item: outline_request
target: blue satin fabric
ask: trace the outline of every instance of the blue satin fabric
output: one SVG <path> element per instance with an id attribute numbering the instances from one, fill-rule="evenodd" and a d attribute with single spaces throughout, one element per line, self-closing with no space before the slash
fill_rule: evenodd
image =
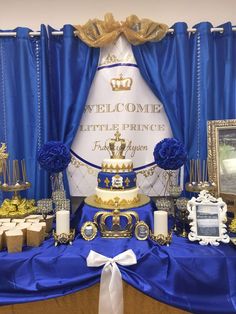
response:
<path id="1" fill-rule="evenodd" d="M 212 24 L 206 22 L 195 25 L 197 32 L 190 36 L 190 44 L 193 58 L 192 71 L 192 100 L 190 118 L 190 129 L 189 136 L 192 140 L 192 144 L 190 149 L 192 156 L 196 156 L 196 151 L 199 145 L 199 157 L 206 159 L 207 153 L 207 120 L 235 119 L 236 115 L 236 96 L 235 92 L 236 82 L 236 35 L 232 30 L 232 26 L 230 22 L 218 26 L 223 28 L 223 32 L 211 32 Z M 197 135 L 198 131 L 196 123 L 196 118 L 199 114 L 199 133 L 200 144 L 198 144 Z"/>
<path id="2" fill-rule="evenodd" d="M 74 27 L 71 25 L 65 25 L 62 30 L 63 32 L 63 36 L 58 36 L 52 35 L 53 28 L 49 27 L 49 48 L 51 71 L 51 77 L 53 101 L 55 107 L 54 114 L 55 114 L 57 123 L 58 139 L 70 147 L 78 128 L 86 102 L 90 87 L 96 72 L 100 50 L 97 48 L 90 48 L 83 42 L 79 38 L 74 36 Z"/>
<path id="3" fill-rule="evenodd" d="M 54 107 L 54 113 L 57 124 L 57 140 L 61 141 L 70 147 L 72 143 L 80 122 L 89 92 L 97 67 L 100 49 L 96 48 L 90 48 L 83 42 L 79 38 L 74 36 L 74 27 L 71 25 L 64 25 L 63 30 L 63 36 L 58 36 L 52 35 L 53 28 L 48 27 L 49 33 L 49 50 L 51 74 L 51 84 L 52 96 Z M 69 188 L 66 174 L 63 178 L 68 198 L 69 196 Z"/>
<path id="4" fill-rule="evenodd" d="M 10 160 L 17 159 L 26 159 L 27 176 L 32 185 L 31 189 L 27 192 L 27 196 L 33 198 L 40 198 L 48 196 L 48 191 L 49 187 L 48 180 L 48 174 L 40 168 L 37 162 L 37 152 L 42 144 L 46 141 L 53 139 L 55 127 L 50 99 L 48 72 L 48 59 L 47 47 L 48 41 L 46 27 L 41 25 L 41 37 L 29 37 L 30 28 L 17 28 L 13 30 L 17 33 L 16 37 L 0 37 L 0 71 L 1 75 L 0 84 L 0 142 L 6 142 Z"/>
<path id="5" fill-rule="evenodd" d="M 119 266 L 124 281 L 146 294 L 160 301 L 186 310 L 192 313 L 218 314 L 235 313 L 236 309 L 236 261 L 235 246 L 222 244 L 218 247 L 206 247 L 179 237 L 174 236 L 170 247 L 160 246 L 150 240 L 140 241 L 134 238 L 130 239 L 103 239 L 99 236 L 91 241 L 84 241 L 78 233 L 72 246 L 62 245 L 55 247 L 52 239 L 47 240 L 39 248 L 24 248 L 22 253 L 7 254 L 6 252 L 0 252 L 0 304 L 6 304 L 19 303 L 40 300 L 65 295 L 91 286 L 99 282 L 102 268 L 87 268 L 86 263 L 86 257 L 91 249 L 96 251 L 106 256 L 113 257 L 127 249 L 131 249 L 136 253 L 138 264 L 127 267 Z M 91 221 L 96 209 L 87 205 L 83 205 L 78 210 L 73 221 L 78 230 L 84 219 Z M 152 225 L 152 212 L 155 208 L 151 203 L 137 209 L 141 219 L 145 220 Z"/>
<path id="6" fill-rule="evenodd" d="M 177 23 L 173 26 L 174 32 L 166 35 L 164 39 L 159 42 L 148 42 L 142 45 L 132 46 L 133 53 L 142 76 L 158 99 L 162 102 L 164 107 L 172 129 L 173 135 L 181 141 L 187 146 L 188 142 L 189 115 L 191 94 L 191 65 L 189 39 L 186 23 Z"/>
<path id="7" fill-rule="evenodd" d="M 169 121 L 172 130 L 173 136 L 181 141 L 184 145 L 189 156 L 190 154 L 191 144 L 191 140 L 189 137 L 189 128 L 195 128 L 195 126 L 190 125 L 191 93 L 191 58 L 189 36 L 186 23 L 177 23 L 172 26 L 174 32 L 166 35 L 164 39 L 159 42 L 148 42 L 142 45 L 132 46 L 133 53 L 141 74 L 146 82 L 153 92 L 163 105 Z M 186 165 L 185 176 L 187 182 L 188 172 L 188 165 Z"/>
<path id="8" fill-rule="evenodd" d="M 223 33 L 209 31 L 212 25 L 206 22 L 196 25 L 197 31 L 189 36 L 186 23 L 179 22 L 173 26 L 174 32 L 169 34 L 160 42 L 149 42 L 145 44 L 132 47 L 135 58 L 141 74 L 153 92 L 162 102 L 171 125 L 173 136 L 183 142 L 187 151 L 189 159 L 195 159 L 197 158 L 206 159 L 207 155 L 207 120 L 216 119 L 235 119 L 236 115 L 236 95 L 235 91 L 236 83 L 236 34 L 232 30 L 232 26 L 230 22 L 220 26 L 224 29 Z M 188 180 L 187 170 L 185 172 L 185 181 Z"/>

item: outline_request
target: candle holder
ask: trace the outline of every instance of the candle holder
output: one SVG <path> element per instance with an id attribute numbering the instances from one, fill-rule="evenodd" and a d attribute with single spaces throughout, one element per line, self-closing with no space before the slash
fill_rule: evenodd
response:
<path id="1" fill-rule="evenodd" d="M 0 182 L 0 189 L 4 192 L 13 192 L 13 195 L 11 199 L 5 199 L 2 204 L 0 208 L 0 216 L 2 217 L 21 218 L 27 215 L 35 213 L 37 209 L 35 205 L 35 200 L 29 200 L 25 198 L 21 199 L 20 192 L 29 189 L 31 186 L 30 182 L 28 182 L 26 174 L 26 169 L 25 160 L 21 160 L 21 166 L 18 160 L 13 160 L 11 165 L 10 161 L 7 163 L 6 159 L 3 159 L 2 162 L 3 182 Z"/>
<path id="2" fill-rule="evenodd" d="M 49 199 L 41 199 L 37 201 L 37 212 L 38 214 L 42 214 L 43 217 L 44 215 L 46 220 L 47 215 L 52 212 L 53 212 L 53 206 L 52 199 L 48 198 Z"/>
<path id="3" fill-rule="evenodd" d="M 75 236 L 75 229 L 71 229 L 69 234 L 64 233 L 60 234 L 56 234 L 55 230 L 53 230 L 53 237 L 55 242 L 55 246 L 57 246 L 59 244 L 67 244 L 72 245 L 72 241 L 74 240 Z"/>
<path id="4" fill-rule="evenodd" d="M 172 201 L 167 197 L 159 197 L 161 198 L 157 198 L 156 203 L 157 209 L 160 210 L 167 211 L 169 215 L 170 214 L 174 214 L 173 215 L 175 214 L 172 212 Z"/>
<path id="5" fill-rule="evenodd" d="M 179 235 L 182 237 L 187 237 L 188 235 L 187 231 L 186 230 L 186 226 L 188 223 L 188 219 L 189 211 L 187 210 L 187 206 L 189 199 L 185 198 L 186 197 L 182 197 L 178 199 L 177 198 L 176 205 L 177 209 L 178 207 L 178 218 L 181 223 L 182 227 L 182 231 Z"/>
<path id="6" fill-rule="evenodd" d="M 172 232 L 171 232 L 166 236 L 162 234 L 154 235 L 151 230 L 150 233 L 150 239 L 154 241 L 155 242 L 156 242 L 160 245 L 165 245 L 169 246 L 170 242 L 171 244 L 172 238 Z"/>
<path id="7" fill-rule="evenodd" d="M 169 193 L 173 201 L 173 205 L 171 206 L 173 206 L 174 218 L 174 226 L 173 231 L 176 232 L 177 232 L 177 215 L 176 206 L 176 202 L 179 196 L 181 195 L 182 189 L 180 186 L 176 185 L 172 185 L 169 190 Z"/>
<path id="8" fill-rule="evenodd" d="M 64 190 L 56 190 L 52 192 L 52 198 L 53 202 L 56 202 L 61 200 L 65 200 L 66 198 L 66 194 Z"/>
<path id="9" fill-rule="evenodd" d="M 55 201 L 54 200 L 55 208 L 55 212 L 62 210 L 66 210 L 70 211 L 70 199 L 63 199 Z"/>

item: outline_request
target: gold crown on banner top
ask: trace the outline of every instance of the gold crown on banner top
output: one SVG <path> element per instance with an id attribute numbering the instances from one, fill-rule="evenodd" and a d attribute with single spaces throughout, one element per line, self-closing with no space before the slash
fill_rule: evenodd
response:
<path id="1" fill-rule="evenodd" d="M 126 146 L 126 140 L 122 138 L 121 137 L 121 133 L 118 132 L 120 131 L 116 131 L 114 138 L 109 139 L 108 141 L 108 145 L 106 145 L 108 152 L 109 150 L 110 158 L 113 159 L 124 159 L 125 157 L 124 153 Z"/>
<path id="2" fill-rule="evenodd" d="M 113 78 L 110 80 L 111 88 L 112 86 L 112 91 L 125 91 L 130 90 L 132 85 L 133 81 L 131 77 L 123 77 L 123 73 L 122 75 L 121 73 L 119 78 Z"/>
<path id="3" fill-rule="evenodd" d="M 138 221 L 139 223 L 139 216 L 136 212 L 131 210 L 123 212 L 121 212 L 119 208 L 117 203 L 115 207 L 117 207 L 111 212 L 103 211 L 99 211 L 95 214 L 94 218 L 94 222 L 98 227 L 102 237 L 109 238 L 127 238 L 132 237 L 134 226 Z M 122 226 L 121 223 L 121 217 L 123 220 Z M 134 219 L 134 224 L 133 222 Z"/>

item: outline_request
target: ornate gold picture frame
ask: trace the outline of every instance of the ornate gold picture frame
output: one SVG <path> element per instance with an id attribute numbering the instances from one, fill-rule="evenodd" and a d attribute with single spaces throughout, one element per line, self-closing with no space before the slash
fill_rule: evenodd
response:
<path id="1" fill-rule="evenodd" d="M 212 120 L 208 121 L 208 164 L 209 180 L 214 182 L 216 185 L 216 191 L 218 196 L 225 196 L 229 200 L 236 200 L 236 119 L 231 119 L 229 120 Z"/>

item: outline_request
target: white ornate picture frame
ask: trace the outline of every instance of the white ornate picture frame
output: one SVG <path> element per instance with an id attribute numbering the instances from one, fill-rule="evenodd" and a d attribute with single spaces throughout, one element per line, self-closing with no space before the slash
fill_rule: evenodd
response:
<path id="1" fill-rule="evenodd" d="M 188 218 L 191 220 L 190 225 L 190 232 L 188 236 L 190 241 L 199 241 L 200 245 L 205 245 L 210 244 L 216 246 L 221 243 L 218 242 L 229 243 L 230 239 L 228 235 L 225 223 L 227 219 L 226 218 L 227 206 L 225 202 L 223 202 L 222 198 L 216 198 L 209 194 L 209 192 L 204 190 L 200 192 L 199 196 L 196 198 L 194 197 L 188 202 L 187 207 L 189 214 Z"/>

